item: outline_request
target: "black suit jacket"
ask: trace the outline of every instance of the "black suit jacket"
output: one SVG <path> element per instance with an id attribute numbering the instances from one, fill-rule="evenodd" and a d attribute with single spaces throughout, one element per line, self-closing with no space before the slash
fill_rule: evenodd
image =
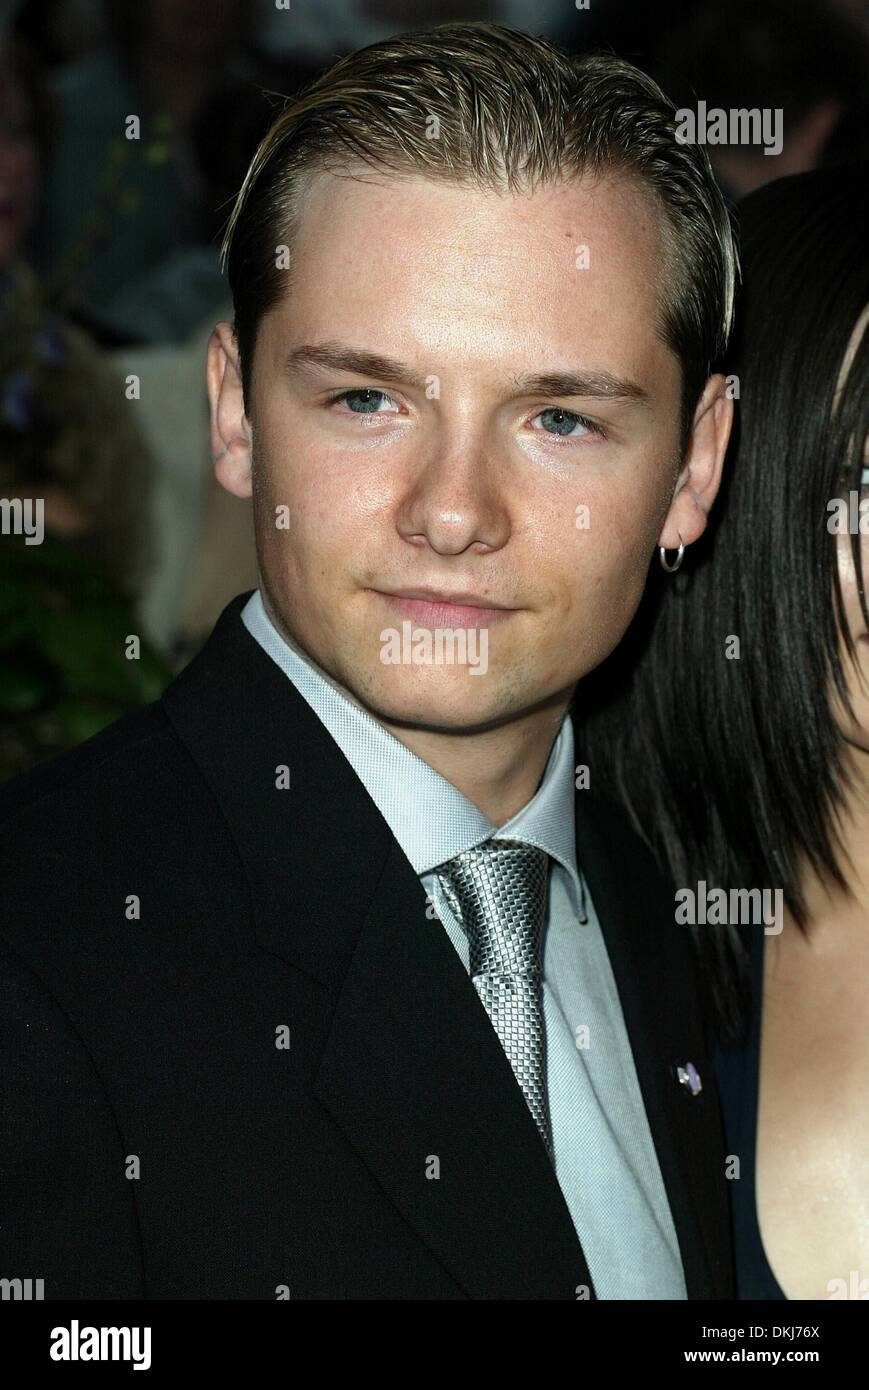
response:
<path id="1" fill-rule="evenodd" d="M 501 1045 L 441 923 L 427 918 L 422 884 L 354 771 L 305 701 L 241 624 L 242 595 L 227 607 L 205 647 L 155 704 L 127 716 L 76 750 L 0 788 L 3 911 L 0 944 L 4 1178 L 0 1192 L 0 1276 L 44 1278 L 46 1297 L 254 1299 L 410 1299 L 572 1299 L 592 1281 L 565 1202 Z M 576 797 L 577 852 L 605 935 L 681 1250 L 689 1298 L 732 1298 L 723 1142 L 688 932 L 675 926 L 673 896 L 646 851 L 612 810 L 583 790 Z M 705 1088 L 695 1099 L 674 1079 L 674 1065 L 691 1060 Z M 280 765 L 290 768 L 290 789 L 275 787 Z M 130 895 L 138 897 L 140 917 L 128 917 Z"/>

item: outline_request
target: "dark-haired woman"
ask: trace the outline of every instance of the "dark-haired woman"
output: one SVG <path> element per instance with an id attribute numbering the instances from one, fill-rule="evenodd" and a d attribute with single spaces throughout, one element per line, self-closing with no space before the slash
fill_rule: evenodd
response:
<path id="1" fill-rule="evenodd" d="M 727 1127 L 740 1298 L 869 1299 L 869 617 L 863 580 L 869 573 L 869 260 L 869 169 L 815 171 L 769 184 L 748 197 L 739 208 L 743 286 L 732 364 L 740 395 L 727 483 L 709 536 L 685 554 L 680 574 L 662 574 L 627 646 L 578 695 L 579 744 L 595 779 L 622 798 L 689 904 L 724 888 L 726 923 L 693 928 L 710 978 L 718 1035 L 717 1068 Z M 769 889 L 763 922 L 756 900 L 740 890 Z"/>

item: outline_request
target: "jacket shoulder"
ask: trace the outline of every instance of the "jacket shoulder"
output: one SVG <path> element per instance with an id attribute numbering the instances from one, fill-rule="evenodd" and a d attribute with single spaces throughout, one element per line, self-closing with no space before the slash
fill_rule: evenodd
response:
<path id="1" fill-rule="evenodd" d="M 79 791 L 112 781 L 141 756 L 142 745 L 150 745 L 150 754 L 158 756 L 171 756 L 170 741 L 177 741 L 158 702 L 126 714 L 81 744 L 5 782 L 0 785 L 0 822 L 7 833 L 14 833 L 14 821 L 29 814 L 38 803 L 44 803 L 45 814 L 50 815 L 52 805 L 56 806 Z"/>
<path id="2" fill-rule="evenodd" d="M 149 922 L 180 944 L 179 933 L 208 940 L 210 930 L 215 943 L 245 917 L 246 887 L 233 838 L 204 776 L 174 729 L 159 701 L 125 716 L 78 747 L 0 787 L 0 878 L 4 884 L 1 933 L 32 962 L 40 954 L 56 961 L 80 947 L 84 936 L 94 951 L 102 941 L 109 960 L 119 948 L 118 924 L 131 894 L 149 908 Z"/>

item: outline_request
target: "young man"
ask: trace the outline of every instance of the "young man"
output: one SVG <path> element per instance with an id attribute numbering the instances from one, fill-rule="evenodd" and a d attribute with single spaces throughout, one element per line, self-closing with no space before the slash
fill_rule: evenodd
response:
<path id="1" fill-rule="evenodd" d="M 710 370 L 729 330 L 735 261 L 727 214 L 702 152 L 674 141 L 672 108 L 650 80 L 613 56 L 568 59 L 540 40 L 485 25 L 455 25 L 382 43 L 343 60 L 282 113 L 254 158 L 224 242 L 236 322 L 215 327 L 206 362 L 217 476 L 232 493 L 253 497 L 261 589 L 228 605 L 204 649 L 158 702 L 5 793 L 4 1031 L 11 1031 L 13 1155 L 21 1170 L 0 1199 L 15 1266 L 44 1278 L 47 1295 L 135 1298 L 730 1298 L 724 1152 L 689 939 L 645 850 L 584 778 L 568 711 L 577 683 L 617 645 L 636 609 L 655 548 L 687 546 L 701 534 L 718 485 L 732 415 L 723 378 Z"/>

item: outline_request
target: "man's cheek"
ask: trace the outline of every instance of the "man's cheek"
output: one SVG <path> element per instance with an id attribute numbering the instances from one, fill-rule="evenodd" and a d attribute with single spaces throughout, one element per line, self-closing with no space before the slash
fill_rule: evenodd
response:
<path id="1" fill-rule="evenodd" d="M 607 556 L 606 563 L 597 568 L 590 580 L 586 593 L 586 605 L 588 617 L 614 645 L 632 618 L 640 601 L 648 572 L 649 557 L 642 549 L 614 547 Z"/>

